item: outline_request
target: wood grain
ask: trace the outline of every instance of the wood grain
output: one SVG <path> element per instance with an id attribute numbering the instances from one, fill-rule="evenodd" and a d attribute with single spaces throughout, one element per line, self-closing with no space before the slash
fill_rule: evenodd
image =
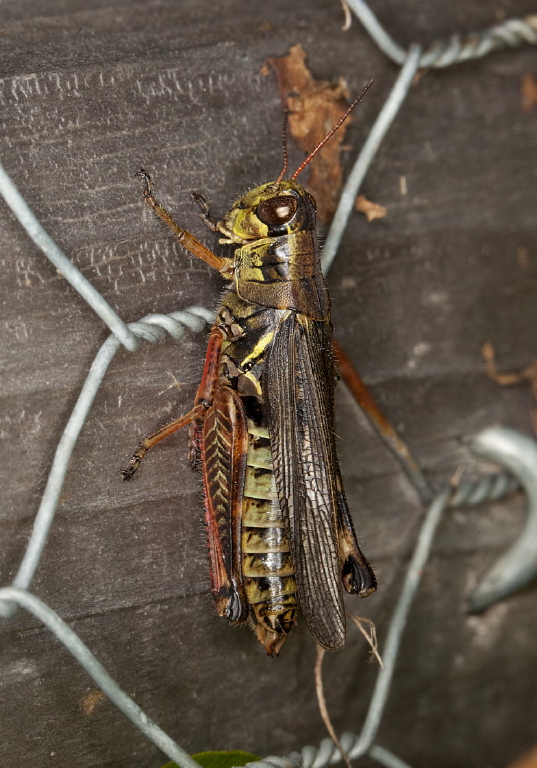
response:
<path id="1" fill-rule="evenodd" d="M 340 4 L 314 0 L 308 3 L 187 0 L 180 3 L 77 0 L 14 3 L 1 4 L 2 53 L 0 159 L 50 233 L 126 321 L 198 304 L 216 306 L 221 286 L 219 276 L 187 256 L 145 209 L 134 173 L 142 166 L 153 173 L 158 196 L 184 226 L 213 248 L 216 243 L 190 203 L 190 190 L 204 193 L 219 216 L 248 188 L 275 177 L 281 168 L 281 109 L 275 78 L 261 75 L 262 63 L 301 42 L 316 79 L 346 79 L 351 94 L 376 79 L 346 137 L 345 169 L 349 167 L 397 75 L 357 22 L 344 34 Z M 379 152 L 361 192 L 389 209 L 386 218 L 369 223 L 356 212 L 329 277 L 336 335 L 438 486 L 467 455 L 463 439 L 495 423 L 530 431 L 528 390 L 498 387 L 486 377 L 480 352 L 483 341 L 493 341 L 501 369 L 517 371 L 536 356 L 537 241 L 535 232 L 536 112 L 522 112 L 520 85 L 524 75 L 535 70 L 535 49 L 526 48 L 423 76 L 414 87 Z M 186 435 L 178 435 L 149 456 L 137 480 L 126 486 L 118 474 L 141 437 L 190 408 L 203 365 L 206 336 L 187 333 L 180 343 L 147 344 L 135 355 L 118 353 L 72 458 L 60 508 L 32 588 L 77 631 L 123 688 L 188 751 L 237 747 L 259 754 L 282 754 L 320 740 L 322 725 L 314 703 L 313 644 L 301 621 L 278 661 L 266 658 L 248 631 L 234 631 L 214 614 L 210 596 L 200 488 L 186 458 Z M 518 497 L 506 504 L 447 516 L 409 623 L 380 742 L 414 767 L 503 766 L 535 742 L 537 652 L 534 640 L 535 591 L 528 590 L 477 619 L 464 616 L 464 596 L 520 528 L 524 503 Z M 95 354 L 107 334 L 101 322 L 28 240 L 5 206 L 0 206 L 2 462 L 4 496 L 0 521 L 2 583 L 9 583 L 20 561 L 59 437 Z M 157 768 L 167 760 L 106 701 L 87 709 L 95 687 L 48 632 L 23 612 L 2 625 L 0 648 L 0 763 L 8 767 Z M 340 390 L 337 394 L 339 446 L 350 506 L 380 580 L 378 594 L 356 608 L 376 620 L 380 647 L 421 513 L 415 496 L 395 464 Z M 373 9 L 402 44 L 490 26 L 498 20 L 490 4 L 377 1 Z M 375 674 L 362 641 L 351 634 L 348 649 L 325 662 L 328 704 L 337 732 L 359 730 Z M 494 9 L 513 17 L 536 11 L 530 0 L 495 3 Z M 526 268 L 516 262 L 519 248 L 527 249 Z M 304 157 L 291 146 L 291 168 Z"/>

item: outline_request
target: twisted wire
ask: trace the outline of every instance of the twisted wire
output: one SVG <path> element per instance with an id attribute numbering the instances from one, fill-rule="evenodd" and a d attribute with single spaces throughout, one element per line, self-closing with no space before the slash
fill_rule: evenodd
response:
<path id="1" fill-rule="evenodd" d="M 487 29 L 466 34 L 453 33 L 447 40 L 433 41 L 425 50 L 420 61 L 420 68 L 441 68 L 479 58 L 503 48 L 514 48 L 526 44 L 537 44 L 537 14 L 521 19 L 511 19 Z"/>
<path id="2" fill-rule="evenodd" d="M 56 511 L 71 455 L 95 397 L 109 365 L 120 347 L 120 340 L 113 333 L 102 345 L 93 362 L 85 382 L 57 447 L 45 489 L 34 523 L 30 539 L 17 574 L 13 581 L 13 587 L 20 590 L 28 589 L 36 570 Z M 137 337 L 153 343 L 162 339 L 168 333 L 175 339 L 181 338 L 186 328 L 196 332 L 201 332 L 212 319 L 212 313 L 203 307 L 193 306 L 181 311 L 177 311 L 168 315 L 156 314 L 146 316 L 139 321 L 128 324 L 129 331 Z M 15 611 L 15 604 L 0 602 L 0 615 L 8 619 Z"/>
<path id="3" fill-rule="evenodd" d="M 74 631 L 47 605 L 35 596 L 26 591 L 9 587 L 0 589 L 0 598 L 11 604 L 17 604 L 26 609 L 42 622 L 62 643 L 65 647 L 93 679 L 97 685 L 116 706 L 160 749 L 183 768 L 199 768 L 198 764 L 135 703 L 117 684 Z"/>
<path id="4" fill-rule="evenodd" d="M 410 768 L 407 764 L 398 757 L 374 742 L 378 731 L 388 697 L 395 667 L 397 656 L 408 615 L 430 553 L 435 533 L 445 509 L 472 506 L 489 501 L 496 501 L 512 493 L 519 485 L 518 480 L 508 473 L 503 471 L 496 474 L 461 483 L 457 489 L 446 488 L 435 498 L 425 515 L 407 571 L 402 589 L 391 618 L 382 655 L 384 667 L 379 672 L 364 725 L 360 734 L 344 733 L 340 738 L 341 746 L 351 760 L 367 755 L 388 768 Z M 324 768 L 342 761 L 342 755 L 330 739 L 324 739 L 318 747 L 308 745 L 299 753 L 292 753 L 276 762 L 272 755 L 261 762 L 248 764 L 253 768 L 303 768 Z"/>
<path id="5" fill-rule="evenodd" d="M 185 327 L 200 332 L 214 314 L 201 306 L 165 315 L 149 315 L 134 323 L 126 324 L 52 240 L 0 165 L 0 192 L 29 235 L 63 275 L 111 329 L 112 333 L 97 354 L 58 446 L 27 550 L 12 586 L 0 590 L 0 615 L 11 617 L 17 604 L 29 610 L 55 634 L 95 680 L 107 696 L 166 754 L 184 768 L 194 768 L 197 764 L 122 692 L 74 632 L 45 604 L 27 591 L 37 567 L 55 512 L 71 454 L 107 368 L 121 344 L 135 352 L 141 338 L 155 343 L 169 333 L 175 340 L 182 336 Z M 435 41 L 424 50 L 413 44 L 407 52 L 392 39 L 363 0 L 346 0 L 380 48 L 402 68 L 396 83 L 350 176 L 324 250 L 323 267 L 329 269 L 345 228 L 358 190 L 379 146 L 408 93 L 415 73 L 419 67 L 442 67 L 480 57 L 500 48 L 537 43 L 537 15 L 506 21 L 487 30 L 467 35 L 454 34 L 447 41 Z M 389 768 L 410 768 L 401 759 L 374 743 L 389 691 L 397 653 L 410 607 L 418 586 L 437 526 L 446 507 L 458 507 L 478 504 L 488 499 L 497 500 L 516 488 L 518 483 L 504 473 L 460 485 L 455 491 L 444 490 L 432 503 L 425 517 L 398 602 L 391 620 L 384 653 L 385 668 L 380 671 L 365 724 L 360 735 L 343 734 L 340 740 L 345 751 L 353 758 L 366 754 Z M 342 756 L 329 739 L 324 739 L 318 747 L 309 746 L 284 758 L 270 757 L 256 764 L 260 768 L 321 768 L 338 763 Z"/>
<path id="6" fill-rule="evenodd" d="M 294 752 L 285 757 L 270 756 L 258 761 L 247 764 L 248 768 L 326 768 L 331 765 L 335 765 L 342 761 L 342 756 L 339 750 L 329 738 L 325 738 L 320 743 L 318 748 L 307 744 L 300 752 Z M 392 753 L 379 745 L 373 745 L 369 750 L 368 755 L 387 768 L 411 768 L 408 764 Z M 358 743 L 359 736 L 345 732 L 340 739 L 340 743 L 344 752 L 349 756 L 354 746 Z"/>
<path id="7" fill-rule="evenodd" d="M 507 471 L 504 471 L 493 474 L 487 475 L 471 480 L 462 480 L 453 491 L 448 501 L 448 507 L 455 508 L 477 506 L 488 501 L 497 501 L 514 492 L 520 488 L 520 481 Z"/>
<path id="8" fill-rule="evenodd" d="M 473 59 L 477 59 L 502 48 L 513 48 L 526 44 L 537 44 L 537 15 L 533 14 L 521 19 L 510 19 L 484 30 L 467 33 L 454 33 L 448 39 L 432 41 L 422 53 L 418 64 L 419 68 L 442 68 Z M 380 49 L 396 64 L 402 65 L 409 53 L 393 39 L 380 23 L 378 19 L 364 0 L 345 0 Z"/>
<path id="9" fill-rule="evenodd" d="M 428 67 L 444 67 L 461 62 L 482 57 L 495 50 L 506 47 L 515 47 L 524 44 L 537 44 L 537 15 L 528 16 L 524 19 L 511 19 L 489 29 L 464 35 L 456 33 L 447 40 L 432 42 L 425 51 L 417 44 L 413 44 L 406 50 L 397 44 L 385 30 L 364 0 L 345 0 L 382 51 L 396 63 L 402 66 L 400 73 L 371 130 L 345 184 L 324 246 L 322 259 L 323 271 L 327 273 L 334 259 L 348 222 L 359 190 L 380 145 L 406 98 L 418 69 Z"/>
<path id="10" fill-rule="evenodd" d="M 83 275 L 53 240 L 46 231 L 16 187 L 14 183 L 0 164 L 0 193 L 11 210 L 30 237 L 57 269 L 99 316 L 116 336 L 126 349 L 130 351 L 135 351 L 139 343 L 136 337 L 103 297 Z"/>

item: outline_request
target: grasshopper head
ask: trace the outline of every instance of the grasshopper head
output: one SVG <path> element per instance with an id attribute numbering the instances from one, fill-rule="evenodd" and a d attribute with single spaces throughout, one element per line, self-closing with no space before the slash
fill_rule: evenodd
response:
<path id="1" fill-rule="evenodd" d="M 316 206 L 314 198 L 297 182 L 291 179 L 287 179 L 262 185 L 251 190 L 235 203 L 219 227 L 220 231 L 228 236 L 232 242 L 241 242 L 279 236 L 298 231 L 316 229 Z"/>

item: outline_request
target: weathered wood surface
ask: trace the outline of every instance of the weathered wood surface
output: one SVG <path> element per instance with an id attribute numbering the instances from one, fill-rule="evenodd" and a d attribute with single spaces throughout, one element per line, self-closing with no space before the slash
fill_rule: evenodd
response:
<path id="1" fill-rule="evenodd" d="M 348 133 L 347 165 L 363 141 L 397 74 L 357 22 L 344 34 L 339 2 L 135 2 L 3 2 L 0 158 L 50 233 L 125 320 L 200 304 L 215 307 L 222 284 L 217 276 L 185 254 L 144 208 L 134 173 L 141 165 L 155 172 L 158 194 L 190 230 L 214 245 L 188 199 L 191 188 L 204 192 L 219 215 L 247 188 L 274 177 L 280 167 L 281 110 L 274 77 L 259 74 L 263 61 L 302 42 L 316 78 L 345 78 L 354 93 L 372 76 L 376 81 Z M 423 76 L 409 96 L 366 180 L 363 193 L 388 208 L 388 217 L 369 225 L 355 213 L 330 276 L 335 331 L 438 486 L 467 455 L 462 439 L 495 422 L 529 431 L 529 396 L 525 387 L 500 389 L 485 377 L 479 349 L 486 338 L 495 342 L 503 368 L 523 367 L 535 355 L 537 244 L 535 232 L 537 112 L 521 112 L 520 83 L 523 73 L 537 70 L 535 49 L 526 48 Z M 313 643 L 301 623 L 277 660 L 265 658 L 249 631 L 232 631 L 211 607 L 198 479 L 187 469 L 185 433 L 154 451 L 134 483 L 122 485 L 118 471 L 142 435 L 189 408 L 200 376 L 206 336 L 186 333 L 183 341 L 144 346 L 136 355 L 117 354 L 72 458 L 62 501 L 32 589 L 68 621 L 127 692 L 186 749 L 243 748 L 259 754 L 284 754 L 323 736 L 312 688 Z M 501 766 L 536 740 L 537 700 L 534 591 L 528 590 L 477 619 L 465 616 L 465 594 L 520 528 L 524 504 L 518 498 L 488 508 L 446 516 L 408 628 L 379 742 L 416 767 Z M 20 561 L 57 442 L 97 349 L 107 335 L 101 322 L 29 241 L 5 206 L 0 206 L 2 232 L 2 503 L 0 564 L 3 584 L 8 584 Z M 0 762 L 3 766 L 158 767 L 165 758 L 105 700 L 87 713 L 94 685 L 51 635 L 23 611 L 3 626 L 0 656 Z M 392 460 L 341 393 L 337 396 L 341 454 L 352 510 L 380 579 L 379 595 L 352 608 L 375 619 L 382 641 L 421 513 L 414 494 Z M 490 26 L 503 11 L 511 17 L 536 11 L 534 3 L 523 0 L 495 4 L 376 1 L 374 9 L 402 44 Z M 337 730 L 359 730 L 375 676 L 364 647 L 351 630 L 348 649 L 327 661 L 328 700 Z"/>

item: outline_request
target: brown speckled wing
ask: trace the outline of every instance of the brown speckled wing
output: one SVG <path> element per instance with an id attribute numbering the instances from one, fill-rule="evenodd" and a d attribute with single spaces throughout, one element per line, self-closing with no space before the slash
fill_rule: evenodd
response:
<path id="1" fill-rule="evenodd" d="M 319 644 L 328 650 L 339 650 L 345 643 L 345 620 L 341 584 L 341 571 L 338 541 L 338 467 L 335 449 L 334 430 L 332 332 L 330 320 L 318 321 L 293 312 L 284 313 L 274 337 L 266 367 L 264 387 L 266 394 L 274 469 L 280 505 L 288 521 L 292 556 L 295 565 L 299 599 L 307 625 Z"/>

